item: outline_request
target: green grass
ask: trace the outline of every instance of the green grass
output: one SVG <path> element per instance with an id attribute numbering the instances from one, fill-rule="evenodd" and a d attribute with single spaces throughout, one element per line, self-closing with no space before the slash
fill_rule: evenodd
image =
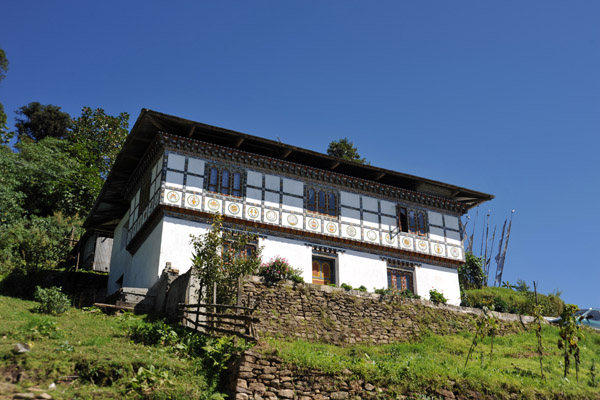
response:
<path id="1" fill-rule="evenodd" d="M 525 315 L 532 315 L 535 302 L 533 292 L 523 292 L 501 287 L 486 287 L 479 289 L 474 289 L 466 290 L 462 298 L 462 305 L 481 308 L 484 306 L 497 311 L 504 312 L 517 313 Z M 548 316 L 559 316 L 563 309 L 564 303 L 557 295 L 553 294 L 545 295 L 538 293 L 538 301 L 542 308 L 543 315 Z"/>
<path id="2" fill-rule="evenodd" d="M 130 327 L 146 323 L 141 317 L 128 314 L 117 316 L 108 316 L 96 310 L 84 311 L 72 308 L 64 314 L 57 316 L 44 315 L 31 312 L 36 303 L 8 297 L 0 296 L 0 371 L 13 371 L 19 368 L 26 371 L 27 377 L 18 384 L 20 391 L 34 385 L 46 387 L 54 381 L 58 388 L 50 393 L 57 399 L 119 398 L 184 399 L 221 398 L 216 389 L 218 378 L 211 376 L 205 367 L 201 358 L 175 354 L 170 346 L 148 346 L 132 342 L 128 334 Z M 32 346 L 29 353 L 14 356 L 11 351 L 17 342 L 28 343 Z M 79 376 L 72 383 L 66 382 L 65 376 Z"/>
<path id="3" fill-rule="evenodd" d="M 467 332 L 451 335 L 426 335 L 418 340 L 381 346 L 361 346 L 343 347 L 299 341 L 269 339 L 262 351 L 277 356 L 301 369 L 316 369 L 328 374 L 343 374 L 343 370 L 350 370 L 356 379 L 362 379 L 380 387 L 390 389 L 392 393 L 410 393 L 433 394 L 436 390 L 447 389 L 466 396 L 470 390 L 496 398 L 508 398 L 511 393 L 525 399 L 562 397 L 572 399 L 600 399 L 600 381 L 597 387 L 591 387 L 590 369 L 594 358 L 600 364 L 600 333 L 587 330 L 584 340 L 580 343 L 582 364 L 580 368 L 579 384 L 575 378 L 575 364 L 573 360 L 568 378 L 564 380 L 561 354 L 557 347 L 558 329 L 552 326 L 543 326 L 543 333 L 545 381 L 540 378 L 539 359 L 536 352 L 536 338 L 532 331 L 495 338 L 493 359 L 490 359 L 490 338 L 477 346 L 474 355 L 465 368 L 465 361 L 473 336 Z"/>

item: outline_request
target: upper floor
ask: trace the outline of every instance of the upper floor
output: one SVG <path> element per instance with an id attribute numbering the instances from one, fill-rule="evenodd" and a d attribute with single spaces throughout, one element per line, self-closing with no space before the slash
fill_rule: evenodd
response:
<path id="1" fill-rule="evenodd" d="M 304 235 L 349 241 L 356 244 L 379 246 L 456 261 L 464 259 L 460 222 L 460 216 L 472 206 L 492 198 L 493 196 L 446 184 L 354 163 L 255 137 L 204 125 L 144 110 L 138 119 L 86 223 L 89 228 L 103 225 L 110 229 L 129 210 L 127 244 L 136 238 L 151 214 L 159 205 L 189 215 L 218 212 L 240 222 Z M 301 153 L 305 158 L 293 157 L 294 152 Z"/>

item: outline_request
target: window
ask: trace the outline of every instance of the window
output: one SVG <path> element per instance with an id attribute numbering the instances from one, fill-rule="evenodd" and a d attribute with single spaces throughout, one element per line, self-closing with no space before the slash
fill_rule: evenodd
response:
<path id="1" fill-rule="evenodd" d="M 335 283 L 334 274 L 334 266 L 335 261 L 331 259 L 317 257 L 313 257 L 312 262 L 312 284 L 327 285 L 331 283 Z"/>
<path id="2" fill-rule="evenodd" d="M 398 215 L 399 231 L 421 236 L 427 236 L 427 222 L 425 212 L 398 206 Z"/>
<path id="3" fill-rule="evenodd" d="M 148 205 L 150 198 L 150 177 L 147 178 L 147 179 L 141 187 L 140 189 L 139 206 L 138 211 L 139 215 L 140 217 L 145 210 Z"/>
<path id="4" fill-rule="evenodd" d="M 388 288 L 401 291 L 407 290 L 414 293 L 413 274 L 412 272 L 393 268 L 388 268 L 387 271 L 388 284 Z"/>
<path id="5" fill-rule="evenodd" d="M 308 211 L 310 211 L 335 217 L 338 215 L 337 208 L 337 197 L 336 193 L 322 189 L 314 188 L 308 188 L 306 195 L 306 207 Z"/>
<path id="6" fill-rule="evenodd" d="M 208 174 L 208 191 L 238 197 L 242 197 L 242 174 L 240 171 L 232 170 L 226 167 L 210 166 Z"/>

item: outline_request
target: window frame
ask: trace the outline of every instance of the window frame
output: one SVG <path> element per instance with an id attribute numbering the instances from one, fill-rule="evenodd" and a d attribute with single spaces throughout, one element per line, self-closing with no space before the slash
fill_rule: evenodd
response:
<path id="1" fill-rule="evenodd" d="M 393 290 L 402 291 L 407 290 L 414 294 L 416 293 L 415 286 L 416 288 L 415 274 L 414 270 L 410 270 L 403 268 L 398 268 L 397 266 L 388 264 L 386 270 L 386 274 L 388 282 L 388 288 Z M 400 289 L 397 284 L 396 287 L 392 286 L 394 275 L 397 275 L 401 277 L 411 277 L 406 281 L 410 284 L 405 288 L 407 289 L 402 289 L 402 283 Z"/>
<path id="2" fill-rule="evenodd" d="M 400 232 L 422 237 L 428 237 L 429 229 L 427 215 L 426 211 L 408 207 L 401 205 L 397 205 L 397 223 L 399 231 Z"/>
<path id="3" fill-rule="evenodd" d="M 311 213 L 331 218 L 339 218 L 339 192 L 316 186 L 307 186 L 305 192 L 305 209 Z M 312 191 L 312 197 L 310 196 Z"/>
<path id="4" fill-rule="evenodd" d="M 240 169 L 228 166 L 222 166 L 214 164 L 206 165 L 205 175 L 206 177 L 206 189 L 208 192 L 225 196 L 237 198 L 243 198 L 244 193 L 245 171 Z"/>
<path id="5" fill-rule="evenodd" d="M 335 284 L 337 276 L 336 271 L 336 258 L 327 257 L 320 254 L 313 254 L 311 258 L 311 283 L 314 284 L 326 286 L 331 284 Z M 326 278 L 323 272 L 322 265 L 325 261 L 329 266 L 329 276 L 330 277 Z M 321 268 L 319 269 L 320 275 L 314 275 L 314 262 L 320 263 Z"/>

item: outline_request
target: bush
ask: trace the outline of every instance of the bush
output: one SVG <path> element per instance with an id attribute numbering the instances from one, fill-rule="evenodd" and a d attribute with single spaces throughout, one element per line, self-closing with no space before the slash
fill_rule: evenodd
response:
<path id="1" fill-rule="evenodd" d="M 360 286 L 360 287 L 355 290 L 357 290 L 361 292 L 367 292 L 367 288 L 363 285 Z"/>
<path id="2" fill-rule="evenodd" d="M 302 283 L 304 279 L 300 276 L 301 271 L 290 266 L 287 260 L 284 258 L 277 256 L 266 263 L 262 264 L 259 270 L 259 275 L 263 277 L 267 283 L 275 283 L 285 279 L 288 279 L 298 283 Z"/>
<path id="3" fill-rule="evenodd" d="M 442 293 L 441 293 L 434 288 L 429 291 L 429 300 L 433 302 L 435 304 L 446 304 L 447 300 Z"/>
<path id="4" fill-rule="evenodd" d="M 486 287 L 481 289 L 465 290 L 461 296 L 461 305 L 478 308 L 487 307 L 496 311 L 527 315 L 533 315 L 535 304 L 535 296 L 533 292 L 525 292 L 512 290 L 507 288 L 495 287 Z M 540 304 L 542 314 L 546 316 L 559 316 L 563 309 L 564 303 L 557 294 L 545 295 L 538 293 L 538 303 Z"/>
<path id="5" fill-rule="evenodd" d="M 339 286 L 342 288 L 347 291 L 353 290 L 353 287 L 351 285 L 344 283 L 343 283 Z"/>
<path id="6" fill-rule="evenodd" d="M 45 290 L 37 285 L 34 295 L 34 300 L 40 303 L 35 310 L 40 313 L 53 314 L 55 315 L 64 313 L 69 309 L 71 302 L 68 296 L 61 292 L 61 287 L 51 287 Z"/>

